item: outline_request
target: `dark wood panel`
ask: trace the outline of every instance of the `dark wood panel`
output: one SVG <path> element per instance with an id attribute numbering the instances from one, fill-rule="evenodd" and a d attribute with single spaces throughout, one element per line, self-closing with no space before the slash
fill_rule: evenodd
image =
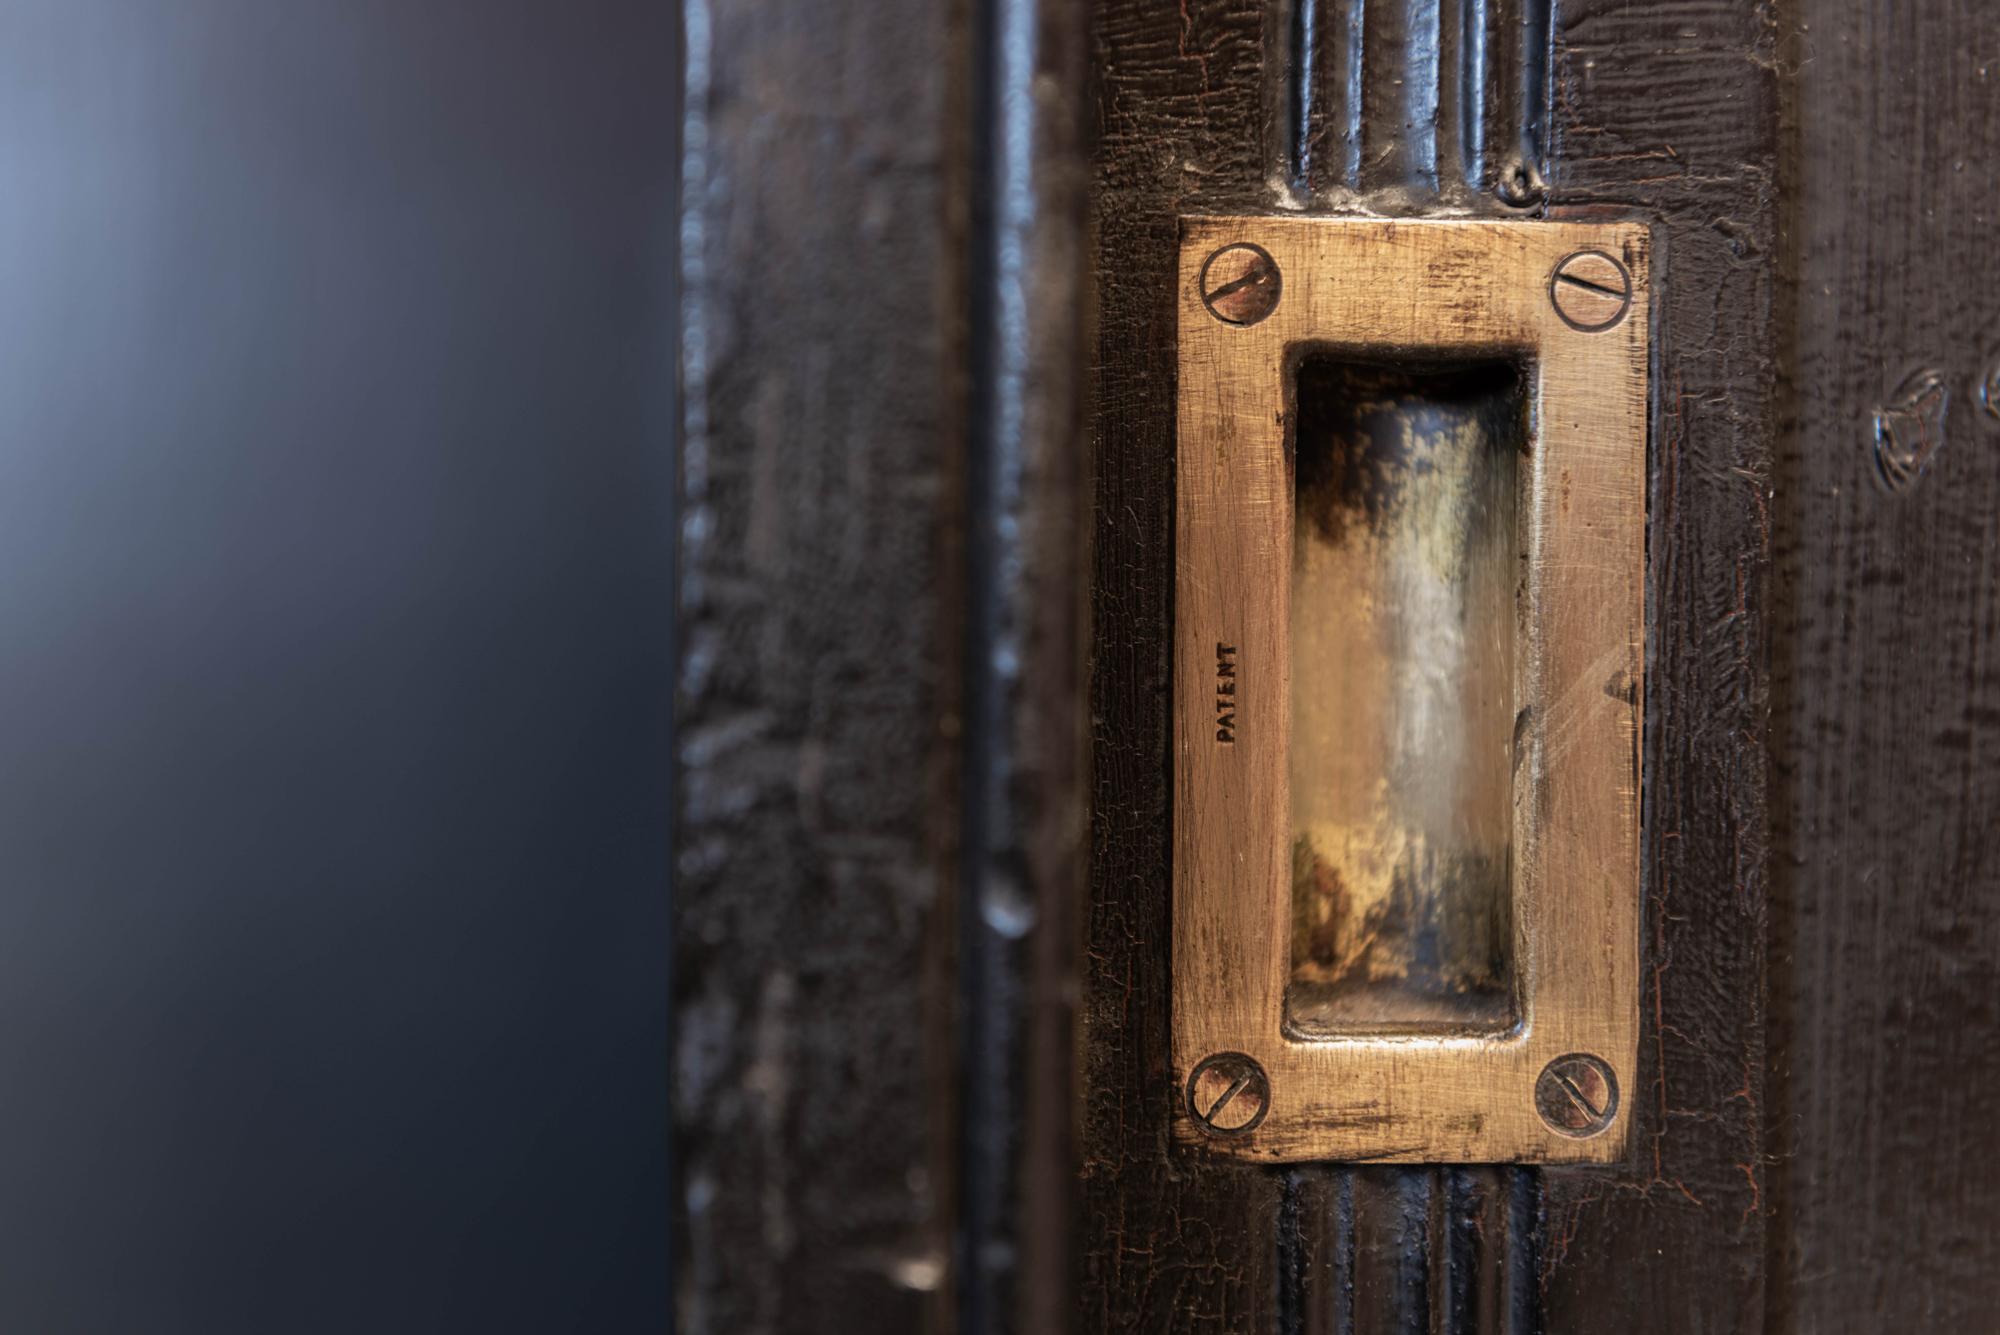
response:
<path id="1" fill-rule="evenodd" d="M 679 1330 L 694 1335 L 766 1331 L 906 1331 L 947 1326 L 955 1144 L 950 1132 L 957 762 L 947 731 L 961 695 L 963 372 L 965 114 L 957 87 L 964 51 L 948 10 L 912 0 L 689 2 L 683 242 L 685 394 L 674 1005 Z"/>
<path id="2" fill-rule="evenodd" d="M 683 245 L 685 399 L 675 972 L 678 1306 L 685 1331 L 1056 1331 L 1074 1310 L 1074 998 L 1084 844 L 1082 351 L 1084 11 L 1064 0 L 990 0 L 958 6 L 771 0 L 734 5 L 685 6 L 689 59 Z"/>
<path id="3" fill-rule="evenodd" d="M 1632 1162 L 1612 1175 L 1551 1170 L 1544 1175 L 1543 1316 L 1547 1330 L 1746 1331 L 1762 1329 L 1766 1169 L 1763 1146 L 1766 877 L 1767 566 L 1770 529 L 1769 428 L 1779 371 L 1772 335 L 1777 228 L 1777 37 L 1766 7 L 1725 0 L 1635 4 L 1622 0 L 1572 0 L 1558 9 L 1551 211 L 1570 216 L 1616 215 L 1654 221 L 1657 246 L 1645 791 L 1646 920 L 1641 1059 Z"/>
<path id="4" fill-rule="evenodd" d="M 1083 1002 L 1083 1297 L 1079 1324 L 1084 1331 L 1232 1335 L 1269 1330 L 1275 1317 L 1279 1179 L 1263 1171 L 1177 1153 L 1167 1143 L 1174 1082 L 1168 1063 L 1169 779 L 1168 695 L 1172 599 L 1176 215 L 1186 212 L 1268 208 L 1265 51 L 1283 37 L 1266 27 L 1273 14 L 1261 0 L 1105 0 L 1095 15 L 1093 62 L 1098 129 L 1095 258 L 1098 316 L 1090 424 L 1095 466 L 1092 646 L 1093 782 L 1091 885 Z"/>
<path id="5" fill-rule="evenodd" d="M 1782 438 L 1776 516 L 1783 587 L 1777 726 L 1779 928 L 1776 1071 L 1789 1094 L 1774 1116 L 1778 1198 L 1787 1235 L 1772 1267 L 1782 1293 L 1779 1328 L 1826 1332 L 1990 1330 L 2000 1305 L 2000 1171 L 1988 1145 L 2000 1103 L 2000 565 L 2000 423 L 1979 400 L 2000 344 L 2000 187 L 2000 8 L 1982 0 L 1805 0 L 1783 61 L 1797 79 L 1791 131 L 1797 169 L 1786 183 L 1797 266 L 1792 419 Z M 1921 398 L 1893 426 L 1910 450 L 1884 478 L 1876 457 L 1876 415 L 1910 397 L 1898 389 L 1919 372 L 1934 372 L 1945 394 L 1941 421 Z"/>

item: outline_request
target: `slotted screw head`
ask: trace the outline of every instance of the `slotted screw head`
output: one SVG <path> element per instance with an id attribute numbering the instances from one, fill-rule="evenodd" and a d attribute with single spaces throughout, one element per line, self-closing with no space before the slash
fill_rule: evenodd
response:
<path id="1" fill-rule="evenodd" d="M 1594 1055 L 1579 1053 L 1557 1057 L 1544 1068 L 1534 1089 L 1537 1111 L 1552 1130 L 1569 1137 L 1586 1138 L 1600 1133 L 1614 1122 L 1618 1107 L 1617 1080 L 1608 1065 Z"/>
<path id="2" fill-rule="evenodd" d="M 1188 1112 L 1209 1133 L 1224 1135 L 1245 1134 L 1261 1123 L 1270 1105 L 1270 1088 L 1267 1076 L 1257 1061 L 1241 1053 L 1218 1053 L 1199 1062 L 1187 1083 Z"/>
<path id="3" fill-rule="evenodd" d="M 1551 278 L 1550 297 L 1560 317 L 1574 329 L 1587 334 L 1611 329 L 1623 320 L 1632 303 L 1632 279 L 1626 268 L 1616 260 L 1598 251 L 1582 251 L 1569 256 L 1557 266 Z"/>
<path id="4" fill-rule="evenodd" d="M 1282 280 L 1278 267 L 1266 251 L 1250 243 L 1234 243 L 1212 253 L 1203 266 L 1200 285 L 1204 305 L 1218 320 L 1237 325 L 1252 325 L 1268 316 L 1277 305 L 1281 294 Z"/>

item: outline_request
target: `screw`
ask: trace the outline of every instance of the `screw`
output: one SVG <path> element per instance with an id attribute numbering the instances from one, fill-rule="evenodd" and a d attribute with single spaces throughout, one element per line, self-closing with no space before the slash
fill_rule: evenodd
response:
<path id="1" fill-rule="evenodd" d="M 1197 1065 L 1187 1084 L 1189 1114 L 1209 1133 L 1224 1135 L 1245 1134 L 1260 1124 L 1269 1109 L 1270 1089 L 1267 1076 L 1257 1061 L 1241 1053 L 1226 1052 L 1209 1056 Z"/>
<path id="2" fill-rule="evenodd" d="M 1279 269 L 1268 253 L 1258 246 L 1247 243 L 1235 243 L 1215 251 L 1204 264 L 1200 284 L 1204 305 L 1219 320 L 1241 326 L 1254 324 L 1268 316 L 1278 303 L 1282 285 Z"/>
<path id="3" fill-rule="evenodd" d="M 1578 1053 L 1557 1057 L 1546 1066 L 1536 1082 L 1535 1097 L 1537 1110 L 1551 1129 L 1566 1136 L 1585 1138 L 1601 1133 L 1614 1121 L 1618 1106 L 1617 1081 L 1607 1064 L 1591 1054 Z"/>
<path id="4" fill-rule="evenodd" d="M 1588 333 L 1602 332 L 1617 325 L 1629 310 L 1632 298 L 1632 283 L 1628 271 L 1617 261 L 1598 251 L 1583 251 L 1571 255 L 1557 266 L 1551 278 L 1550 297 L 1558 313 L 1573 329 Z"/>

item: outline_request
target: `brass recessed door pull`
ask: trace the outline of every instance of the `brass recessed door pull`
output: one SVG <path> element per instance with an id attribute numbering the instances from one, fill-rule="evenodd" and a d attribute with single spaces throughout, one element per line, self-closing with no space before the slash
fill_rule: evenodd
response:
<path id="1" fill-rule="evenodd" d="M 1643 703 L 1649 233 L 1643 225 L 1261 218 L 1184 219 L 1179 268 L 1173 1043 L 1182 1137 L 1219 1151 L 1265 1160 L 1606 1161 L 1623 1154 L 1638 1041 L 1640 749 Z"/>

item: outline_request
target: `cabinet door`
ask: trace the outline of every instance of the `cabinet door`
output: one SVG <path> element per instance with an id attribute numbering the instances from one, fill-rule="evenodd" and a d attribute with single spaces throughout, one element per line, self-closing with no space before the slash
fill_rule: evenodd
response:
<path id="1" fill-rule="evenodd" d="M 2000 869 L 1986 851 L 2000 774 L 1995 459 L 1992 155 L 2000 119 L 1989 85 L 2000 20 L 1983 7 L 1821 0 L 1795 7 L 1541 0 L 1196 0 L 1177 6 L 1104 0 L 1097 13 L 1096 283 L 1093 854 L 1083 1034 L 1085 1329 L 1147 1331 L 1683 1331 L 1955 1329 L 1994 1300 L 2000 1188 L 1978 1145 L 1999 1066 L 1991 995 L 2000 941 Z M 1179 1074 L 1169 1064 L 1172 870 L 1171 638 L 1174 614 L 1176 218 L 1277 212 L 1646 222 L 1655 236 L 1648 518 L 1641 1038 L 1630 1153 L 1612 1167 L 1239 1165 L 1170 1142 Z"/>

